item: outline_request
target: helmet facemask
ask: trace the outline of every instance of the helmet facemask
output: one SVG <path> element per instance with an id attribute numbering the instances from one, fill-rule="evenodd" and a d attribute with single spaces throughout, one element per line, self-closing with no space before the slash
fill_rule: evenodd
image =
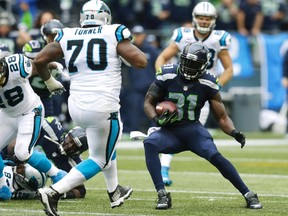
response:
<path id="1" fill-rule="evenodd" d="M 38 191 L 36 190 L 45 186 L 47 180 L 47 176 L 43 173 L 40 172 L 31 166 L 27 164 L 26 164 L 21 163 L 17 165 L 15 175 L 15 181 L 17 184 L 23 188 L 34 191 Z"/>
<path id="2" fill-rule="evenodd" d="M 216 24 L 215 24 L 217 16 L 216 10 L 214 6 L 211 3 L 207 2 L 199 2 L 194 8 L 192 13 L 193 19 L 192 23 L 193 23 L 194 26 L 200 34 L 206 34 L 210 32 L 215 28 Z M 199 18 L 201 16 L 205 17 L 209 17 L 211 18 L 210 25 L 206 27 L 201 27 L 199 23 L 200 23 Z"/>
<path id="3" fill-rule="evenodd" d="M 7 76 L 8 72 L 8 65 L 6 61 L 5 62 L 5 58 L 2 58 L 0 61 L 0 85 L 3 85 L 6 81 Z"/>
<path id="4" fill-rule="evenodd" d="M 75 156 L 80 155 L 80 154 L 88 149 L 88 145 L 87 138 L 85 131 L 80 127 L 76 127 L 72 129 L 65 135 L 63 142 L 61 143 L 61 147 L 60 152 L 65 155 L 70 156 Z"/>
<path id="5" fill-rule="evenodd" d="M 183 51 L 180 56 L 179 65 L 180 74 L 187 80 L 191 80 L 196 79 L 202 76 L 206 70 L 207 67 L 209 62 L 210 56 L 211 55 L 207 47 L 201 43 L 195 42 L 196 43 L 191 43 L 186 45 Z"/>

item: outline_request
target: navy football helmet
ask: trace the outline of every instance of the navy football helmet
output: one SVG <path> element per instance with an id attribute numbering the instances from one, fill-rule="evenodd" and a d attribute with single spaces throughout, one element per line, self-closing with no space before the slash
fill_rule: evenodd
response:
<path id="1" fill-rule="evenodd" d="M 58 19 L 52 19 L 48 21 L 43 25 L 41 27 L 41 34 L 45 42 L 48 43 L 52 42 L 52 39 L 54 39 L 59 30 L 60 30 L 65 27 L 64 26 Z M 53 38 L 50 38 L 51 37 Z"/>
<path id="2" fill-rule="evenodd" d="M 88 149 L 88 145 L 87 138 L 85 130 L 78 126 L 76 126 L 67 133 L 64 138 L 60 146 L 61 146 L 60 152 L 65 155 L 70 156 L 75 156 L 80 154 Z"/>
<path id="3" fill-rule="evenodd" d="M 190 43 L 185 46 L 180 56 L 179 65 L 180 74 L 186 79 L 189 80 L 196 79 L 203 75 L 204 71 L 205 72 L 209 62 L 211 55 L 209 50 L 205 44 L 198 42 L 193 42 L 195 43 Z"/>
<path id="4" fill-rule="evenodd" d="M 22 49 L 23 54 L 30 59 L 34 59 L 39 52 L 43 49 L 44 45 L 43 43 L 37 40 L 31 40 L 25 44 Z"/>

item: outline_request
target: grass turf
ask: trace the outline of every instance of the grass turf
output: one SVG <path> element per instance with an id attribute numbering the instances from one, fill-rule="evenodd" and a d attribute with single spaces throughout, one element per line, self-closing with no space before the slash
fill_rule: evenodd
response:
<path id="1" fill-rule="evenodd" d="M 111 209 L 110 206 L 103 175 L 101 173 L 86 182 L 87 191 L 87 195 L 85 199 L 61 200 L 58 208 L 60 215 L 88 215 L 136 215 L 140 216 L 149 215 L 179 215 L 183 216 L 187 215 L 206 216 L 236 216 L 241 215 L 250 216 L 284 216 L 288 215 L 288 189 L 287 184 L 288 176 L 287 172 L 288 168 L 288 140 L 286 145 L 278 145 L 276 140 L 272 140 L 270 145 L 250 145 L 241 150 L 238 145 L 218 146 L 219 151 L 232 162 L 249 188 L 257 193 L 264 209 L 258 210 L 245 209 L 245 200 L 235 188 L 225 179 L 220 174 L 215 168 L 206 161 L 189 152 L 184 152 L 177 155 L 173 158 L 171 171 L 170 175 L 173 181 L 173 185 L 165 189 L 171 192 L 173 205 L 172 209 L 161 211 L 155 209 L 155 201 L 157 197 L 153 184 L 145 164 L 144 152 L 142 148 L 130 149 L 122 148 L 117 151 L 119 182 L 123 185 L 131 185 L 134 191 L 131 197 L 119 208 Z M 0 203 L 0 215 L 24 216 L 45 215 L 41 203 L 37 200 L 24 200 L 20 201 L 13 200 Z"/>

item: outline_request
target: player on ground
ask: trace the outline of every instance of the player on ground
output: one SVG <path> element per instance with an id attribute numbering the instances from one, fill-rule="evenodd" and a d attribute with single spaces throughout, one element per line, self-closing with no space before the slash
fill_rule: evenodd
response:
<path id="1" fill-rule="evenodd" d="M 91 178 L 101 171 L 106 175 L 105 170 L 111 166 L 114 171 L 112 174 L 117 174 L 117 168 L 111 159 L 114 155 L 117 144 L 122 132 L 122 125 L 119 114 L 119 98 L 121 86 L 121 61 L 119 56 L 121 56 L 130 64 L 134 67 L 143 68 L 147 66 L 147 60 L 144 53 L 130 43 L 131 33 L 124 25 L 118 24 L 111 24 L 111 13 L 109 8 L 103 1 L 92 0 L 85 3 L 82 8 L 80 14 L 80 22 L 81 28 L 63 28 L 56 37 L 54 42 L 49 44 L 38 54 L 34 60 L 38 72 L 44 80 L 49 80 L 50 75 L 46 67 L 47 63 L 64 57 L 71 80 L 70 93 L 68 104 L 69 112 L 74 122 L 86 130 L 89 150 L 89 159 L 85 160 L 72 169 L 62 181 L 49 187 L 38 190 L 41 201 L 48 215 L 58 215 L 57 210 L 57 205 L 61 195 L 76 186 L 82 184 L 87 180 Z M 118 185 L 118 178 L 114 178 L 114 187 L 109 187 L 107 183 L 111 207 L 119 206 L 129 197 L 132 192 L 132 188 Z M 106 179 L 110 180 L 109 175 Z"/>
<path id="2" fill-rule="evenodd" d="M 75 166 L 81 162 L 82 158 L 80 154 L 88 149 L 87 139 L 85 131 L 81 128 L 77 126 L 70 130 L 68 132 L 64 131 L 63 127 L 59 121 L 52 117 L 47 117 L 43 123 L 40 133 L 39 137 L 35 145 L 34 149 L 44 153 L 53 163 L 58 168 L 68 172 Z M 86 189 L 84 185 L 80 185 L 64 194 L 62 198 L 84 198 L 86 193 Z M 10 161 L 14 161 L 14 147 L 15 141 L 14 141 L 1 151 L 2 158 Z M 14 162 L 17 163 L 17 161 Z"/>
<path id="3" fill-rule="evenodd" d="M 185 45 L 190 42 L 200 42 L 206 45 L 210 51 L 211 55 L 207 68 L 208 71 L 218 77 L 220 86 L 224 86 L 233 76 L 233 67 L 230 55 L 228 51 L 231 41 L 231 36 L 228 32 L 221 30 L 214 30 L 217 15 L 215 7 L 211 3 L 203 1 L 197 4 L 194 8 L 192 13 L 193 19 L 192 23 L 194 28 L 181 27 L 174 30 L 171 42 L 168 47 L 166 47 L 158 57 L 155 63 L 156 71 L 184 49 Z M 173 155 L 169 154 L 163 154 L 161 157 L 163 183 L 168 186 L 172 184 L 169 174 L 170 165 Z M 205 126 L 209 113 L 209 106 L 207 102 L 201 111 L 200 122 Z M 219 59 L 225 71 L 218 71 L 217 65 L 218 59 Z"/>
<path id="4" fill-rule="evenodd" d="M 47 176 L 43 173 L 42 173 L 35 169 L 33 167 L 26 163 L 19 163 L 17 164 L 12 161 L 5 161 L 4 159 L 4 168 L 3 172 L 6 179 L 6 183 L 9 188 L 12 195 L 11 199 L 33 199 L 37 198 L 37 195 L 36 190 L 46 185 L 47 180 Z"/>
<path id="5" fill-rule="evenodd" d="M 209 63 L 211 53 L 203 43 L 195 42 L 193 43 L 188 43 L 184 48 L 180 56 L 179 65 L 169 64 L 162 67 L 159 72 L 156 80 L 151 85 L 145 97 L 144 110 L 147 116 L 154 121 L 162 128 L 151 133 L 144 141 L 145 154 L 146 164 L 158 194 L 158 202 L 155 209 L 167 209 L 172 207 L 171 196 L 165 189 L 161 174 L 161 166 L 159 157 L 159 153 L 165 153 L 172 154 L 186 151 L 190 151 L 205 159 L 218 169 L 221 174 L 234 185 L 244 197 L 247 203 L 247 208 L 256 209 L 262 208 L 262 204 L 260 203 L 256 194 L 249 190 L 242 180 L 234 166 L 225 158 L 221 154 L 214 143 L 212 138 L 208 131 L 199 121 L 200 111 L 208 100 L 214 115 L 214 116 L 223 132 L 231 136 L 244 147 L 246 140 L 244 134 L 236 130 L 232 121 L 227 114 L 219 92 L 219 88 L 217 80 L 214 76 L 205 71 Z M 159 117 L 156 112 L 156 108 L 157 103 L 168 99 L 178 105 L 178 115 L 174 112 L 164 114 Z"/>

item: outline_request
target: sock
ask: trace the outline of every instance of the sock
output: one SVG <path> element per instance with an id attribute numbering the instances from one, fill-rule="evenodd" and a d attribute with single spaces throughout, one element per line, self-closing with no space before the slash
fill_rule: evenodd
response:
<path id="1" fill-rule="evenodd" d="M 164 184 L 162 179 L 161 170 L 161 164 L 160 162 L 158 149 L 157 147 L 153 145 L 148 143 L 144 143 L 145 155 L 146 165 L 148 170 L 150 174 L 155 187 L 158 192 L 160 189 L 164 189 Z"/>
<path id="2" fill-rule="evenodd" d="M 247 186 L 244 183 L 239 174 L 235 168 L 231 163 L 230 161 L 229 161 L 225 158 L 219 153 L 218 153 L 211 158 L 210 163 L 214 165 L 226 179 L 227 179 L 239 190 L 242 195 L 246 194 L 249 190 Z"/>
<path id="3" fill-rule="evenodd" d="M 104 175 L 107 188 L 108 192 L 112 192 L 115 191 L 115 190 L 118 185 L 118 181 L 117 164 L 116 160 L 117 159 L 113 160 L 112 159 L 110 167 L 106 169 L 103 169 L 103 173 Z"/>
<path id="4" fill-rule="evenodd" d="M 27 163 L 39 171 L 45 173 L 49 176 L 53 176 L 57 174 L 59 171 L 59 169 L 53 165 L 50 161 L 46 156 L 46 155 L 42 153 L 37 151 L 33 151 L 33 153 L 28 160 Z"/>
<path id="5" fill-rule="evenodd" d="M 166 167 L 170 168 L 171 161 L 173 157 L 173 154 L 162 154 L 161 157 L 161 165 Z"/>
<path id="6" fill-rule="evenodd" d="M 74 167 L 73 167 L 66 176 L 65 176 L 58 182 L 52 185 L 52 188 L 59 193 L 62 194 L 66 193 L 72 189 L 80 185 L 83 185 L 86 180 L 85 176 L 77 169 Z"/>
<path id="7" fill-rule="evenodd" d="M 101 169 L 97 163 L 91 159 L 87 159 L 78 164 L 75 168 L 81 172 L 84 176 L 86 180 L 90 179 L 91 178 L 101 171 Z"/>

